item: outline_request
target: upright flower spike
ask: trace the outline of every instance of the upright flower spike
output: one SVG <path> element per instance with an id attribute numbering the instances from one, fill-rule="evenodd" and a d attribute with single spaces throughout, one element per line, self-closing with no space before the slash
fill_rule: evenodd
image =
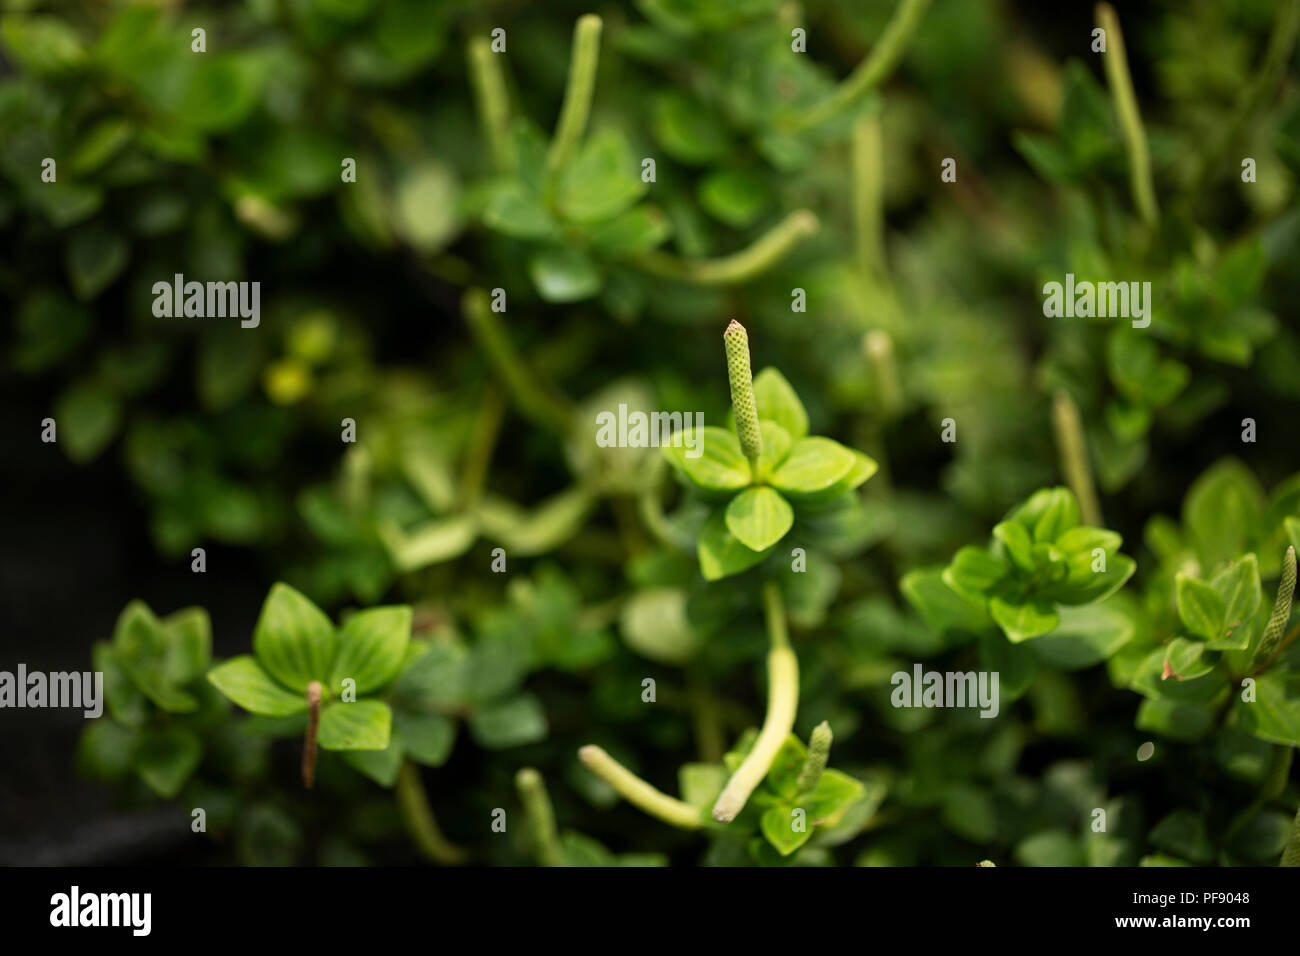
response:
<path id="1" fill-rule="evenodd" d="M 1273 611 L 1257 648 L 1252 664 L 1253 672 L 1258 673 L 1271 665 L 1271 659 L 1280 645 L 1286 626 L 1290 618 L 1297 577 L 1297 561 L 1295 547 L 1289 546 L 1284 556 L 1281 580 Z"/>
<path id="2" fill-rule="evenodd" d="M 730 391 L 738 436 L 741 449 L 754 467 L 762 453 L 762 442 L 753 387 L 747 332 L 739 322 L 733 319 L 724 332 L 724 342 L 727 360 Z"/>
<path id="3" fill-rule="evenodd" d="M 798 776 L 796 785 L 799 793 L 808 793 L 815 789 L 827 765 L 833 736 L 829 723 L 824 720 L 814 728 L 811 736 L 808 754 Z"/>

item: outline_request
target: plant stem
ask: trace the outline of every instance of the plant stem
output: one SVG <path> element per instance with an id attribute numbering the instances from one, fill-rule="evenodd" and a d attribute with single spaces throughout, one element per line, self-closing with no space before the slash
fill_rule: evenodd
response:
<path id="1" fill-rule="evenodd" d="M 1150 159 L 1147 142 L 1128 67 L 1123 37 L 1115 10 L 1110 4 L 1102 2 L 1096 5 L 1096 17 L 1099 26 L 1105 30 L 1106 46 L 1103 61 L 1113 103 L 1125 139 L 1129 160 L 1131 185 L 1134 201 L 1141 219 L 1149 227 L 1155 227 L 1159 218 L 1153 183 Z"/>
<path id="2" fill-rule="evenodd" d="M 318 752 L 317 740 L 321 709 L 322 687 L 320 681 L 312 681 L 307 685 L 306 692 L 308 703 L 308 722 L 305 734 L 301 770 L 305 789 L 311 789 L 314 783 Z"/>
<path id="3" fill-rule="evenodd" d="M 887 332 L 877 329 L 866 333 L 863 339 L 863 350 L 870 366 L 876 389 L 881 419 L 889 421 L 897 417 L 903 406 L 903 395 L 896 362 L 893 340 Z"/>
<path id="4" fill-rule="evenodd" d="M 687 670 L 688 695 L 690 699 L 694 730 L 701 761 L 707 763 L 719 763 L 725 752 L 725 744 L 718 702 L 704 674 L 696 666 Z"/>
<path id="5" fill-rule="evenodd" d="M 628 801 L 643 811 L 671 825 L 686 829 L 698 829 L 702 824 L 700 812 L 689 804 L 666 795 L 622 766 L 600 747 L 593 745 L 586 745 L 579 750 L 579 757 L 586 766 Z"/>
<path id="6" fill-rule="evenodd" d="M 747 332 L 739 322 L 732 319 L 724 333 L 724 346 L 727 362 L 729 386 L 739 444 L 749 462 L 754 475 L 758 476 L 758 461 L 762 453 L 762 441 L 753 386 L 750 355 Z"/>
<path id="7" fill-rule="evenodd" d="M 704 285 L 737 283 L 746 281 L 771 267 L 802 239 L 815 233 L 820 226 L 817 217 L 809 210 L 797 210 L 789 215 L 748 247 L 730 255 L 708 260 L 683 260 L 667 253 L 655 250 L 645 253 L 633 260 L 633 264 L 645 271 L 661 277 Z"/>
<path id="8" fill-rule="evenodd" d="M 882 133 L 879 113 L 859 119 L 854 125 L 852 140 L 852 156 L 855 229 L 859 262 L 864 274 L 883 279 L 885 273 L 883 230 L 883 216 Z"/>
<path id="9" fill-rule="evenodd" d="M 467 510 L 474 507 L 481 496 L 486 480 L 488 469 L 499 432 L 504 410 L 504 399 L 499 389 L 490 383 L 485 391 L 473 429 L 461 476 L 461 507 Z"/>
<path id="10" fill-rule="evenodd" d="M 497 60 L 498 55 L 491 50 L 491 42 L 485 37 L 477 36 L 470 39 L 467 52 L 470 78 L 482 127 L 497 171 L 505 174 L 516 169 L 517 160 L 509 132 L 509 105 L 504 74 Z"/>
<path id="11" fill-rule="evenodd" d="M 903 55 L 929 4 L 929 0 L 901 0 L 893 16 L 870 53 L 836 89 L 833 93 L 794 121 L 794 129 L 806 129 L 818 125 L 840 113 L 868 90 L 878 85 L 889 76 Z"/>
<path id="12" fill-rule="evenodd" d="M 1283 561 L 1282 574 L 1274 607 L 1251 664 L 1252 671 L 1257 674 L 1271 665 L 1273 658 L 1281 643 L 1284 631 L 1290 618 L 1297 577 L 1297 561 L 1294 547 L 1289 545 Z"/>
<path id="13" fill-rule="evenodd" d="M 1104 526 L 1087 456 L 1086 443 L 1078 408 L 1068 394 L 1062 389 L 1055 392 L 1053 408 L 1053 423 L 1061 461 L 1061 466 L 1069 486 L 1077 499 L 1082 524 L 1097 527 Z"/>
<path id="14" fill-rule="evenodd" d="M 565 164 L 583 136 L 589 116 L 599 57 L 599 46 L 602 27 L 602 19 L 593 13 L 579 17 L 575 27 L 568 79 L 561 111 L 548 156 L 548 170 L 553 173 Z"/>
<path id="15" fill-rule="evenodd" d="M 463 311 L 477 342 L 487 355 L 520 411 L 538 424 L 555 430 L 567 436 L 572 420 L 572 414 L 565 402 L 551 393 L 535 376 L 519 357 L 491 308 L 487 292 L 479 287 L 466 290 L 462 299 Z"/>
<path id="16" fill-rule="evenodd" d="M 771 647 L 768 656 L 768 708 L 764 722 L 753 748 L 732 776 L 715 803 L 712 813 L 714 819 L 722 823 L 730 823 L 744 807 L 752 792 L 766 776 L 777 753 L 793 728 L 798 698 L 798 669 L 797 660 L 790 646 L 780 591 L 775 582 L 769 581 L 764 586 L 764 602 Z"/>
<path id="17" fill-rule="evenodd" d="M 417 767 L 408 760 L 404 760 L 398 775 L 395 791 L 401 815 L 419 850 L 429 859 L 445 865 L 456 865 L 466 862 L 468 855 L 465 850 L 447 840 L 440 830 L 429 804 Z"/>
<path id="18" fill-rule="evenodd" d="M 516 785 L 527 815 L 539 863 L 548 867 L 562 867 L 568 864 L 558 837 L 554 812 L 542 775 L 535 768 L 523 768 L 516 774 Z"/>

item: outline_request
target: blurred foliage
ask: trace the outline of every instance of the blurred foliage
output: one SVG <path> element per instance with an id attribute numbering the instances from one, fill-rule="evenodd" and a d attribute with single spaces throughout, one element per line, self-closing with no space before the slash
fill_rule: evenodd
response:
<path id="1" fill-rule="evenodd" d="M 979 0 L 524 3 L 412 0 L 253 0 L 224 4 L 5 1 L 0 6 L 0 292 L 7 316 L 3 363 L 57 420 L 55 455 L 122 468 L 161 557 L 178 563 L 211 543 L 247 548 L 264 572 L 347 626 L 350 607 L 410 605 L 412 625 L 399 670 L 376 688 L 391 716 L 386 748 L 322 753 L 314 799 L 303 799 L 294 765 L 304 714 L 236 717 L 208 682 L 208 618 L 192 609 L 159 618 L 137 601 L 93 655 L 108 684 L 108 711 L 84 736 L 81 763 L 133 802 L 150 791 L 208 809 L 218 851 L 244 863 L 353 865 L 385 858 L 407 830 L 426 857 L 487 862 L 687 863 L 1102 865 L 1275 862 L 1300 790 L 1287 776 L 1300 735 L 1300 660 L 1289 615 L 1275 627 L 1289 544 L 1300 544 L 1300 479 L 1288 440 L 1299 402 L 1300 104 L 1296 0 L 1164 1 L 1122 14 L 1153 190 L 1149 205 L 1107 55 L 1091 51 L 1092 7 Z M 711 489 L 677 489 L 657 448 L 600 448 L 592 424 L 600 411 L 692 411 L 733 429 L 719 333 L 735 317 L 748 329 L 757 368 L 772 367 L 812 433 L 856 457 L 836 489 L 847 510 L 793 520 L 807 566 L 791 574 L 779 555 L 701 575 Z M 748 750 L 743 733 L 761 721 L 762 582 L 778 581 L 801 671 L 792 749 L 826 719 L 853 805 L 801 845 L 695 838 L 637 814 L 578 762 L 577 747 L 594 741 L 648 781 L 694 766 L 689 805 Z M 890 705 L 890 675 L 922 660 L 930 670 L 999 670 L 1005 701 L 999 717 Z M 1151 323 L 1044 317 L 1040 289 L 1063 276 L 1152 283 Z M 187 280 L 260 282 L 261 322 L 156 316 L 154 284 Z M 516 813 L 515 772 L 540 767 L 562 836 L 528 784 L 527 826 L 491 833 L 493 809 Z M 1078 517 L 1076 475 L 1057 461 L 1071 440 L 1095 473 L 1104 521 Z M 1081 435 L 1064 436 L 1051 410 L 1058 395 L 1077 406 Z M 1105 550 L 1106 586 L 1070 581 Z M 760 792 L 783 814 L 800 797 L 767 780 Z M 764 522 L 753 543 L 783 538 Z"/>

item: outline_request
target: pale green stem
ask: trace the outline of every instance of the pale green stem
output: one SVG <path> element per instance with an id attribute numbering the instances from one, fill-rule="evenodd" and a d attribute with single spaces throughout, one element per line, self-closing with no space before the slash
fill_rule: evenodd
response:
<path id="1" fill-rule="evenodd" d="M 1252 670 L 1257 673 L 1267 668 L 1280 644 L 1287 624 L 1290 618 L 1297 577 L 1297 561 L 1295 548 L 1289 545 L 1283 560 L 1282 574 L 1274 607 L 1251 664 Z"/>
<path id="2" fill-rule="evenodd" d="M 1124 42 L 1118 19 L 1113 7 L 1107 3 L 1100 3 L 1095 7 L 1098 26 L 1105 30 L 1106 48 L 1103 59 L 1108 84 L 1128 152 L 1131 185 L 1134 201 L 1141 219 L 1149 227 L 1155 227 L 1159 217 L 1154 188 L 1148 145 L 1128 68 Z"/>
<path id="3" fill-rule="evenodd" d="M 602 21 L 598 15 L 588 14 L 579 18 L 575 26 L 568 79 L 560 116 L 554 134 L 548 157 L 548 169 L 553 173 L 565 164 L 583 137 L 589 116 L 597 71 Z"/>
<path id="4" fill-rule="evenodd" d="M 698 829 L 702 824 L 700 811 L 688 804 L 664 794 L 621 765 L 599 746 L 586 745 L 579 750 L 579 757 L 588 768 L 607 783 L 625 799 L 643 811 L 671 825 L 686 829 Z"/>
<path id="5" fill-rule="evenodd" d="M 568 406 L 541 384 L 518 355 L 491 308 L 488 293 L 481 288 L 470 288 L 463 294 L 462 305 L 465 316 L 478 343 L 487 355 L 520 411 L 539 424 L 567 435 L 573 419 Z"/>
<path id="6" fill-rule="evenodd" d="M 893 343 L 891 336 L 883 330 L 872 330 L 864 336 L 863 347 L 875 383 L 881 418 L 886 421 L 895 419 L 903 407 L 903 398 L 901 384 L 897 368 Z"/>
<path id="7" fill-rule="evenodd" d="M 1087 456 L 1086 442 L 1078 408 L 1065 390 L 1057 390 L 1053 405 L 1053 422 L 1062 468 L 1068 484 L 1075 496 L 1079 506 L 1081 523 L 1093 527 L 1102 527 L 1102 518 Z"/>
<path id="8" fill-rule="evenodd" d="M 431 860 L 446 865 L 456 865 L 466 862 L 468 855 L 464 850 L 447 840 L 440 830 L 431 809 L 417 768 L 409 760 L 403 762 L 398 775 L 395 791 L 401 815 L 419 850 Z"/>
<path id="9" fill-rule="evenodd" d="M 729 385 L 738 438 L 741 449 L 749 461 L 754 474 L 758 475 L 758 461 L 762 453 L 762 440 L 753 387 L 750 354 L 746 329 L 734 318 L 724 332 L 724 346 L 727 362 Z"/>
<path id="10" fill-rule="evenodd" d="M 852 154 L 855 228 L 860 266 L 866 274 L 879 278 L 885 275 L 883 228 L 883 155 L 881 117 L 877 114 L 859 120 L 853 127 Z"/>
<path id="11" fill-rule="evenodd" d="M 797 660 L 789 643 L 784 611 L 778 586 L 769 580 L 764 588 L 764 601 L 771 646 L 768 656 L 768 709 L 763 725 L 751 751 L 729 780 L 714 805 L 711 816 L 720 823 L 730 823 L 744 807 L 752 793 L 766 776 L 776 755 L 793 728 L 798 698 L 798 669 Z"/>
<path id="12" fill-rule="evenodd" d="M 505 173 L 515 170 L 517 161 L 509 130 L 509 104 L 504 73 L 498 61 L 499 54 L 492 52 L 490 41 L 485 37 L 477 36 L 470 39 L 467 52 L 470 76 L 481 124 L 497 171 Z"/>
<path id="13" fill-rule="evenodd" d="M 485 390 L 482 402 L 474 424 L 461 475 L 460 501 L 462 510 L 472 509 L 479 501 L 486 483 L 487 473 L 500 430 L 504 409 L 504 399 L 500 390 L 495 385 L 489 385 Z"/>
<path id="14" fill-rule="evenodd" d="M 809 210 L 796 210 L 748 247 L 730 255 L 708 260 L 683 260 L 667 253 L 655 250 L 645 253 L 633 260 L 632 264 L 649 273 L 666 278 L 705 285 L 738 283 L 746 281 L 768 269 L 782 258 L 801 240 L 815 233 L 820 226 L 817 217 Z"/>
<path id="15" fill-rule="evenodd" d="M 796 789 L 799 794 L 810 793 L 816 788 L 827 765 L 833 734 L 828 721 L 823 721 L 814 728 L 811 736 L 808 754 L 797 778 Z"/>
<path id="16" fill-rule="evenodd" d="M 516 785 L 527 816 L 539 864 L 549 867 L 562 867 L 568 865 L 558 836 L 553 808 L 542 776 L 535 768 L 523 768 L 516 774 Z"/>
<path id="17" fill-rule="evenodd" d="M 929 0 L 901 0 L 892 18 L 868 56 L 830 95 L 794 121 L 795 129 L 805 129 L 818 125 L 837 115 L 856 101 L 868 90 L 878 85 L 890 75 L 903 55 L 929 4 Z"/>
<path id="18" fill-rule="evenodd" d="M 372 469 L 372 463 L 369 451 L 364 446 L 352 445 L 344 455 L 342 480 L 344 504 L 349 514 L 354 518 L 358 518 L 368 510 L 369 505 Z"/>

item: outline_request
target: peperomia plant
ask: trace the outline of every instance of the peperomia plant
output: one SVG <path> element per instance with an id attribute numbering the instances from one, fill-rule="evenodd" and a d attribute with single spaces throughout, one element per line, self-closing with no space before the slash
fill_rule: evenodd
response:
<path id="1" fill-rule="evenodd" d="M 409 607 L 380 607 L 357 612 L 336 629 L 327 616 L 306 597 L 284 583 L 275 584 L 266 599 L 253 636 L 254 654 L 238 656 L 213 668 L 207 678 L 230 699 L 256 715 L 277 718 L 308 714 L 302 767 L 304 783 L 310 788 L 315 777 L 316 749 L 351 751 L 383 750 L 388 747 L 393 715 L 388 705 L 373 696 L 394 679 L 403 665 L 410 639 L 412 613 Z"/>
<path id="2" fill-rule="evenodd" d="M 752 379 L 748 339 L 745 328 L 733 319 L 724 334 L 733 413 L 730 430 L 711 426 L 678 432 L 663 453 L 685 485 L 709 502 L 710 509 L 698 539 L 698 558 L 705 580 L 715 580 L 745 571 L 764 560 L 793 527 L 797 515 L 812 517 L 832 511 L 853 491 L 877 471 L 876 463 L 864 454 L 825 437 L 808 436 L 808 415 L 791 386 L 775 368 L 766 368 Z"/>
<path id="3" fill-rule="evenodd" d="M 121 613 L 110 641 L 94 645 L 94 668 L 103 674 L 105 700 L 109 719 L 92 723 L 81 739 L 80 756 L 83 767 L 98 777 L 115 780 L 132 771 L 159 796 L 170 799 L 178 794 L 204 758 L 205 738 L 224 726 L 228 708 L 202 678 L 210 664 L 211 644 L 210 621 L 202 608 L 186 608 L 160 619 L 143 602 L 133 601 Z"/>
<path id="4" fill-rule="evenodd" d="M 1119 589 L 1133 575 L 1136 565 L 1132 558 L 1120 553 L 1121 536 L 1110 530 L 1081 526 L 1075 496 L 1066 488 L 1041 489 L 993 528 L 993 540 L 987 548 L 970 546 L 959 550 L 942 576 L 945 583 L 959 594 L 983 606 L 1010 641 L 1016 643 L 1048 633 L 1061 623 L 1061 608 L 1098 603 Z"/>

